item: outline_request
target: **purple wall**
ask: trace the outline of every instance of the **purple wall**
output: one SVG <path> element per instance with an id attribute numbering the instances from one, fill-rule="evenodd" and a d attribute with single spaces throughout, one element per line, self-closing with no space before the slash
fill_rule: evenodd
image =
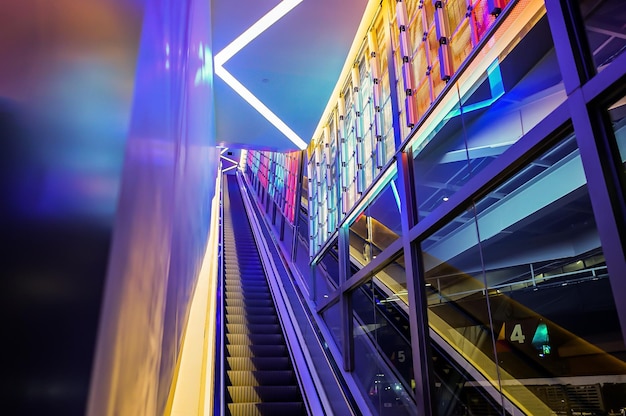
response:
<path id="1" fill-rule="evenodd" d="M 52 2 L 27 0 L 18 2 L 1 2 L 0 25 L 0 230 L 0 315 L 3 319 L 4 354 L 1 362 L 0 383 L 4 414 L 81 414 L 85 411 L 99 313 L 126 143 L 143 9 L 140 1 L 85 0 L 63 0 Z"/>
<path id="2" fill-rule="evenodd" d="M 211 49 L 209 3 L 201 1 L 147 1 L 140 48 L 132 115 L 108 272 L 88 411 L 89 415 L 112 414 L 161 414 L 165 406 L 180 345 L 181 335 L 189 310 L 189 303 L 206 244 L 219 155 L 213 140 Z"/>

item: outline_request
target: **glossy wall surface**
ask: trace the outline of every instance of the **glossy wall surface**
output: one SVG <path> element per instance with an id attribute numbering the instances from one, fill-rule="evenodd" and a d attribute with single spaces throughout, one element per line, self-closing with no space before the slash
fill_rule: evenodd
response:
<path id="1" fill-rule="evenodd" d="M 90 415 L 120 414 L 145 415 L 162 414 L 166 406 L 181 344 L 183 330 L 189 313 L 189 305 L 206 245 L 210 218 L 210 203 L 213 196 L 219 153 L 213 139 L 210 13 L 208 2 L 190 0 L 182 2 L 172 1 L 147 1 L 139 55 L 130 132 L 126 153 L 122 185 L 110 258 L 88 409 Z"/>
<path id="2" fill-rule="evenodd" d="M 135 67 L 143 13 L 143 2 L 138 0 L 99 0 L 42 2 L 34 0 L 16 2 L 1 0 L 0 5 L 0 110 L 0 308 L 3 331 L 3 355 L 0 359 L 0 395 L 3 415 L 43 414 L 56 415 L 83 414 L 86 405 L 97 325 L 118 194 L 133 91 Z"/>

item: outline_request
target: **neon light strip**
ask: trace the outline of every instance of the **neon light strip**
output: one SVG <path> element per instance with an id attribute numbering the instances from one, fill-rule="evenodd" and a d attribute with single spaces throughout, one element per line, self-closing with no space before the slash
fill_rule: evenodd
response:
<path id="1" fill-rule="evenodd" d="M 391 183 L 391 187 L 397 204 L 398 210 L 401 214 L 401 204 L 399 194 L 396 185 L 392 178 Z"/>
<path id="2" fill-rule="evenodd" d="M 238 164 L 238 162 L 230 158 L 223 156 L 220 158 L 236 165 Z"/>
<path id="3" fill-rule="evenodd" d="M 215 74 L 217 75 L 265 118 L 298 147 L 304 150 L 308 145 L 300 137 L 255 96 L 223 67 L 226 62 L 258 36 L 304 0 L 284 0 L 271 10 L 254 24 L 240 35 L 222 50 L 214 56 L 214 60 Z"/>
<path id="4" fill-rule="evenodd" d="M 242 169 L 246 166 L 247 159 L 248 157 L 248 152 L 244 149 L 242 151 L 241 149 L 239 165 Z"/>
<path id="5" fill-rule="evenodd" d="M 462 106 L 463 113 L 467 113 L 491 106 L 496 101 L 503 96 L 505 92 L 501 73 L 498 58 L 487 68 L 489 86 L 492 98 L 464 106 Z M 456 109 L 450 113 L 443 119 L 445 120 L 461 115 L 461 109 Z"/>

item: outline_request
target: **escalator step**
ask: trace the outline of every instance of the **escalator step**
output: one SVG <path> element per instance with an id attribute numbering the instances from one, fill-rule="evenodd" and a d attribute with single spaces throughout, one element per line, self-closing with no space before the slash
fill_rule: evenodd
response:
<path id="1" fill-rule="evenodd" d="M 240 243 L 248 245 L 254 245 L 254 239 L 248 236 L 242 235 L 241 234 L 240 239 L 237 239 L 237 243 Z M 230 239 L 229 241 L 228 237 L 226 240 L 225 238 L 224 245 L 226 246 L 235 244 L 234 240 Z M 225 230 L 230 231 L 241 231 L 241 228 L 235 227 L 225 227 Z M 249 227 L 243 227 L 244 232 L 245 231 L 250 231 Z M 234 233 L 230 233 L 232 237 Z"/>
<path id="2" fill-rule="evenodd" d="M 289 416 L 306 415 L 306 411 L 303 402 L 284 402 L 280 403 L 276 402 L 277 403 L 237 403 L 229 404 L 228 409 L 231 416 L 263 416 L 267 415 L 276 416 Z"/>
<path id="3" fill-rule="evenodd" d="M 266 282 L 264 273 L 262 269 L 255 268 L 251 268 L 248 266 L 240 267 L 225 267 L 224 273 L 225 277 L 237 278 L 242 281 L 253 280 L 260 280 Z"/>
<path id="4" fill-rule="evenodd" d="M 272 307 L 274 303 L 270 300 L 253 300 L 231 299 L 227 298 L 224 303 L 228 306 L 237 306 L 242 307 L 246 306 L 251 307 Z"/>
<path id="5" fill-rule="evenodd" d="M 240 247 L 233 247 L 225 246 L 224 251 L 227 255 L 231 255 L 228 258 L 236 261 L 237 259 L 241 260 L 242 258 L 249 257 L 254 257 L 258 258 L 258 253 L 256 245 L 248 245 Z"/>
<path id="6" fill-rule="evenodd" d="M 262 268 L 260 263 L 260 257 L 256 254 L 246 254 L 248 255 L 236 254 L 238 255 L 232 254 L 236 258 L 229 259 L 225 259 L 225 265 L 232 267 L 238 267 L 247 266 L 257 268 Z M 228 255 L 228 253 L 225 254 Z"/>
<path id="7" fill-rule="evenodd" d="M 233 278 L 230 278 L 227 284 L 229 286 L 224 289 L 228 293 L 234 293 L 257 292 L 270 293 L 269 288 L 266 282 L 258 281 L 250 281 Z"/>
<path id="8" fill-rule="evenodd" d="M 284 343 L 284 340 L 282 334 L 227 334 L 227 340 L 228 344 L 235 345 L 274 345 Z"/>
<path id="9" fill-rule="evenodd" d="M 226 264 L 233 264 L 246 265 L 246 264 L 250 265 L 261 266 L 257 263 L 261 260 L 257 252 L 248 252 L 240 251 L 237 253 L 233 253 L 233 258 L 226 259 Z M 256 250 L 256 248 L 252 248 L 248 251 Z M 228 251 L 226 254 L 229 255 Z"/>
<path id="10" fill-rule="evenodd" d="M 263 275 L 263 268 L 259 265 L 250 264 L 254 261 L 249 261 L 245 263 L 241 262 L 237 263 L 226 263 L 224 266 L 226 271 L 256 272 Z M 255 259 L 254 262 L 259 262 L 259 259 Z"/>
<path id="11" fill-rule="evenodd" d="M 281 333 L 280 325 L 276 324 L 251 324 L 227 323 L 226 325 L 227 333 L 232 334 L 277 334 Z"/>
<path id="12" fill-rule="evenodd" d="M 227 357 L 228 369 L 235 371 L 252 371 L 275 370 L 290 370 L 290 363 L 288 357 Z"/>
<path id="13" fill-rule="evenodd" d="M 226 305 L 226 311 L 227 315 L 231 314 L 254 315 L 269 315 L 276 314 L 274 307 L 266 307 L 268 306 L 260 307 L 245 306 L 237 305 L 239 306 L 231 305 Z"/>
<path id="14" fill-rule="evenodd" d="M 244 270 L 237 270 L 231 271 L 226 269 L 224 274 L 227 282 L 230 281 L 235 281 L 257 283 L 262 283 L 267 285 L 267 281 L 262 271 L 254 270 L 256 271 Z"/>
<path id="15" fill-rule="evenodd" d="M 271 297 L 270 290 L 266 287 L 259 287 L 261 286 L 254 287 L 250 287 L 246 285 L 242 285 L 242 287 L 237 290 L 233 289 L 229 289 L 225 290 L 225 294 L 229 296 L 236 296 L 237 293 L 243 296 L 254 295 L 265 295 Z"/>
<path id="16" fill-rule="evenodd" d="M 248 316 L 240 314 L 233 314 L 231 315 L 227 315 L 226 318 L 227 323 L 232 324 L 241 324 L 246 325 L 253 324 L 269 324 L 278 325 L 278 318 L 276 314 L 268 315 L 250 315 Z"/>
<path id="17" fill-rule="evenodd" d="M 227 376 L 232 386 L 278 386 L 291 385 L 295 384 L 296 380 L 294 372 L 289 370 L 277 371 L 234 371 L 227 371 Z"/>
<path id="18" fill-rule="evenodd" d="M 285 386 L 229 386 L 227 389 L 229 395 L 233 402 L 237 403 L 256 402 L 262 401 L 265 402 L 288 402 L 300 400 L 300 395 L 296 386 L 290 385 Z"/>
<path id="19" fill-rule="evenodd" d="M 242 292 L 228 291 L 226 294 L 226 298 L 233 299 L 250 299 L 263 300 L 267 300 L 271 299 L 271 295 L 267 292 L 255 292 L 255 291 L 243 293 Z"/>
<path id="20" fill-rule="evenodd" d="M 265 280 L 265 276 L 261 275 L 249 276 L 247 278 L 243 279 L 239 273 L 235 274 L 225 274 L 225 283 L 231 286 L 238 286 L 239 288 L 232 289 L 229 291 L 235 292 L 239 292 L 242 288 L 253 290 L 263 290 L 267 291 L 269 290 L 267 281 Z"/>
<path id="21" fill-rule="evenodd" d="M 225 276 L 226 280 L 225 281 L 226 284 L 239 287 L 229 291 L 233 292 L 239 292 L 243 289 L 257 290 L 262 291 L 269 291 L 267 280 L 265 280 L 265 276 L 261 275 L 251 275 L 244 279 L 238 274 L 232 274 L 229 276 Z"/>
<path id="22" fill-rule="evenodd" d="M 240 268 L 230 268 L 226 267 L 224 271 L 225 278 L 235 278 L 242 281 L 249 281 L 247 280 L 257 281 L 267 282 L 264 273 L 262 269 Z"/>
<path id="23" fill-rule="evenodd" d="M 229 291 L 238 292 L 244 289 L 263 291 L 269 292 L 268 284 L 264 276 L 260 277 L 242 279 L 240 275 L 231 274 L 230 276 L 227 276 L 226 284 L 227 284 L 226 290 Z"/>
<path id="24" fill-rule="evenodd" d="M 236 283 L 232 282 L 225 284 L 224 288 L 226 292 L 233 291 L 239 291 L 244 292 L 249 290 L 252 291 L 261 291 L 269 293 L 269 290 L 266 282 L 240 281 Z"/>
<path id="25" fill-rule="evenodd" d="M 283 345 L 226 345 L 227 353 L 228 357 L 241 357 L 245 358 L 260 357 L 287 357 L 287 348 Z"/>

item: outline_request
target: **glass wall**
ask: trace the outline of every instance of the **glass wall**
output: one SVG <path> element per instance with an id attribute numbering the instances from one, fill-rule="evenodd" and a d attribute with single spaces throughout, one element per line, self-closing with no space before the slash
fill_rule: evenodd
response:
<path id="1" fill-rule="evenodd" d="M 310 298 L 351 370 L 354 380 L 376 414 L 443 414 L 621 415 L 626 411 L 626 350 L 623 331 L 626 312 L 613 288 L 626 276 L 618 221 L 600 211 L 607 191 L 617 191 L 604 183 L 607 164 L 621 163 L 622 186 L 626 186 L 625 98 L 617 99 L 626 69 L 614 66 L 624 47 L 624 9 L 611 0 L 578 1 L 598 71 L 589 82 L 568 96 L 563 86 L 561 46 L 574 49 L 574 39 L 554 38 L 550 24 L 568 2 L 553 1 L 547 11 L 542 0 L 459 0 L 429 1 L 377 1 L 366 28 L 356 41 L 345 72 L 309 148 L 301 204 L 300 246 L 310 245 L 305 270 Z M 590 137 L 590 132 L 603 132 L 586 113 L 608 110 L 612 134 Z M 615 160 L 596 160 L 611 147 Z M 305 263 L 305 255 L 298 247 L 298 264 Z M 428 368 L 416 379 L 413 369 Z M 416 342 L 419 334 L 427 334 L 427 342 Z M 262 189 L 262 174 L 252 180 Z M 261 172 L 265 161 L 252 161 Z M 405 259 L 408 248 L 417 250 Z M 418 222 L 403 230 L 404 223 Z M 416 212 L 404 212 L 414 204 Z M 342 311 L 352 318 L 342 320 Z"/>
<path id="2" fill-rule="evenodd" d="M 371 261 L 402 235 L 400 209 L 400 202 L 397 184 L 397 178 L 393 177 L 378 193 L 373 199 L 349 226 L 349 244 L 350 256 L 359 269 Z"/>
<path id="3" fill-rule="evenodd" d="M 318 252 L 321 247 L 334 230 L 338 213 L 337 207 L 336 146 L 336 134 L 329 129 L 325 129 L 320 137 L 314 142 L 315 146 L 309 148 L 308 153 L 308 210 L 310 217 L 310 257 Z"/>
<path id="4" fill-rule="evenodd" d="M 380 282 L 392 276 L 396 279 L 405 281 L 404 258 L 400 257 L 381 270 L 374 278 L 367 281 L 351 292 L 351 297 L 354 314 L 353 333 L 355 374 L 379 414 L 415 414 L 415 407 L 412 390 L 414 385 L 412 352 L 408 322 L 405 318 L 406 312 L 406 299 L 402 300 Z"/>
<path id="5" fill-rule="evenodd" d="M 484 168 L 555 109 L 566 97 L 546 17 L 541 13 L 531 17 L 523 37 L 513 39 L 506 54 L 502 54 L 484 68 L 482 74 L 474 73 L 474 80 L 472 85 L 455 83 L 447 98 L 446 105 L 449 109 L 419 131 L 412 141 L 416 191 L 420 218 L 424 218 L 436 208 L 445 202 L 473 176 Z"/>
<path id="6" fill-rule="evenodd" d="M 314 300 L 318 303 L 324 302 L 327 299 L 335 292 L 340 283 L 341 274 L 340 270 L 338 249 L 336 240 L 324 253 L 313 267 L 314 283 L 315 288 L 314 293 Z"/>
<path id="7" fill-rule="evenodd" d="M 610 105 L 608 109 L 613 131 L 616 142 L 622 169 L 622 186 L 626 189 L 626 109 L 626 96 L 624 96 Z"/>
<path id="8" fill-rule="evenodd" d="M 528 414 L 552 414 L 592 408 L 599 413 L 601 404 L 589 404 L 589 395 L 595 395 L 622 407 L 626 407 L 626 400 L 611 388 L 626 376 L 626 352 L 597 229 L 575 138 L 570 136 L 533 161 L 422 243 L 427 284 L 430 292 L 428 300 L 430 326 L 512 401 Z"/>
<path id="9" fill-rule="evenodd" d="M 246 169 L 251 181 L 256 183 L 263 188 L 292 227 L 295 223 L 297 185 L 299 180 L 299 168 L 301 152 L 291 152 L 283 153 L 249 150 L 246 156 Z"/>
<path id="10" fill-rule="evenodd" d="M 312 192 L 313 200 L 336 200 L 337 213 L 319 203 L 310 209 L 312 221 L 317 222 L 311 248 L 311 258 L 319 251 L 397 152 L 396 134 L 403 143 L 409 140 L 416 159 L 417 174 L 424 177 L 433 176 L 433 180 L 422 180 L 419 199 L 423 215 L 429 212 L 468 178 L 531 129 L 566 98 L 543 4 L 540 0 L 520 0 L 516 2 L 477 0 L 449 0 L 441 2 L 407 0 L 398 2 L 382 2 L 355 56 L 348 59 L 352 64 L 349 76 L 341 80 L 336 105 L 323 116 L 326 122 L 309 148 L 308 174 L 312 185 L 320 187 Z"/>
<path id="11" fill-rule="evenodd" d="M 626 37 L 624 27 L 624 23 L 626 20 L 626 12 L 622 0 L 578 0 L 586 31 L 587 37 L 595 65 L 599 72 L 609 64 L 626 49 Z"/>

